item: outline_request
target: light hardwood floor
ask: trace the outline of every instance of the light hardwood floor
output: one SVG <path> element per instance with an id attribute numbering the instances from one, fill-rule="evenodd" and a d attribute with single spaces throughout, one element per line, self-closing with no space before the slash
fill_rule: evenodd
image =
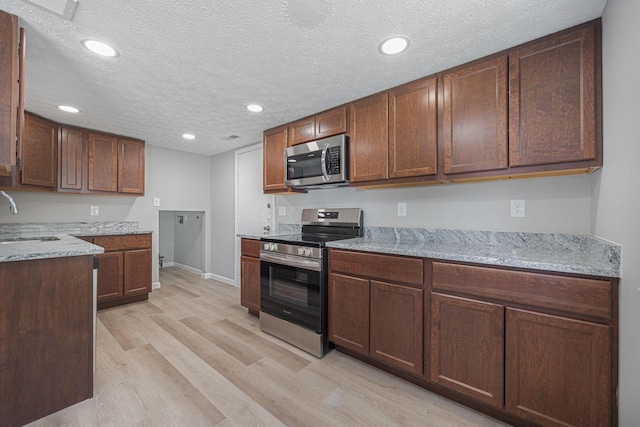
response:
<path id="1" fill-rule="evenodd" d="M 162 288 L 151 293 L 149 301 L 101 311 L 98 315 L 97 367 L 94 386 L 94 397 L 30 424 L 34 426 L 260 426 L 500 426 L 504 424 L 335 351 L 331 352 L 322 359 L 317 359 L 261 331 L 258 320 L 239 305 L 239 288 L 213 281 L 200 279 L 197 275 L 175 268 L 161 269 Z"/>

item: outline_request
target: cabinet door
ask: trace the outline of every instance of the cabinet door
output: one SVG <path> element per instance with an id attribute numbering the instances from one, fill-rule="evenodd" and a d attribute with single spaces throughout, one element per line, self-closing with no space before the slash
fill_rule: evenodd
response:
<path id="1" fill-rule="evenodd" d="M 151 292 L 151 249 L 142 249 L 140 250 L 130 250 L 124 252 L 124 296 L 143 294 Z"/>
<path id="2" fill-rule="evenodd" d="M 500 408 L 504 406 L 504 307 L 500 305 L 435 293 L 431 293 L 430 352 L 430 380 L 443 386 Z"/>
<path id="3" fill-rule="evenodd" d="M 133 194 L 144 195 L 145 183 L 145 144 L 143 141 L 118 139 L 118 159 L 117 163 L 118 173 L 118 192 Z"/>
<path id="4" fill-rule="evenodd" d="M 350 181 L 354 183 L 388 179 L 388 93 L 381 95 L 375 95 L 353 103 L 350 107 L 350 140 L 349 144 L 350 158 Z"/>
<path id="5" fill-rule="evenodd" d="M 260 259 L 245 256 L 241 256 L 241 305 L 251 310 L 258 312 L 260 309 Z"/>
<path id="6" fill-rule="evenodd" d="M 433 175 L 437 173 L 437 105 L 436 101 L 437 85 L 437 78 L 429 78 L 418 82 L 405 85 L 389 92 L 389 178 L 397 178 Z"/>
<path id="7" fill-rule="evenodd" d="M 98 302 L 123 296 L 123 252 L 119 252 L 108 252 L 98 255 L 99 263 L 98 273 L 97 296 Z"/>
<path id="8" fill-rule="evenodd" d="M 57 124 L 53 122 L 25 112 L 25 127 L 23 136 L 21 178 L 21 184 L 53 188 L 57 188 L 58 172 L 58 131 Z"/>
<path id="9" fill-rule="evenodd" d="M 315 127 L 316 123 L 314 117 L 311 117 L 297 121 L 287 126 L 287 134 L 288 138 L 287 145 L 291 146 L 310 141 L 314 140 L 316 138 L 315 131 Z"/>
<path id="10" fill-rule="evenodd" d="M 18 131 L 17 112 L 19 107 L 18 94 L 18 75 L 19 71 L 18 62 L 18 17 L 4 12 L 0 10 L 0 60 L 2 64 L 0 68 L 0 166 L 16 165 L 16 138 Z"/>
<path id="11" fill-rule="evenodd" d="M 117 138 L 111 136 L 93 133 L 88 133 L 88 190 L 94 191 L 117 192 L 118 188 L 117 182 L 118 174 L 118 149 Z"/>
<path id="12" fill-rule="evenodd" d="M 375 281 L 371 281 L 370 320 L 370 355 L 374 358 L 388 364 L 418 375 L 423 375 L 423 290 L 421 289 Z"/>
<path id="13" fill-rule="evenodd" d="M 595 83 L 595 30 L 594 26 L 535 44 L 509 54 L 510 68 L 510 166 L 536 165 L 595 159 L 597 134 L 594 109 L 596 92 Z"/>
<path id="14" fill-rule="evenodd" d="M 365 355 L 369 355 L 369 280 L 335 274 L 330 274 L 328 292 L 328 339 L 335 344 Z"/>
<path id="15" fill-rule="evenodd" d="M 59 163 L 60 173 L 59 188 L 67 190 L 82 190 L 83 186 L 83 132 L 80 130 L 62 127 L 60 132 L 59 155 Z"/>
<path id="16" fill-rule="evenodd" d="M 270 131 L 264 133 L 263 144 L 263 192 L 276 191 L 281 191 L 286 190 L 285 179 L 285 163 L 286 155 L 285 151 L 287 146 L 287 127 L 283 127 Z"/>
<path id="17" fill-rule="evenodd" d="M 611 368 L 610 352 L 611 332 L 608 326 L 549 315 L 507 308 L 506 324 L 506 411 L 544 426 L 604 426 L 610 424 Z"/>
<path id="18" fill-rule="evenodd" d="M 340 134 L 347 132 L 347 107 L 345 106 L 328 111 L 317 116 L 315 122 L 315 138 L 319 139 Z"/>
<path id="19" fill-rule="evenodd" d="M 451 174 L 501 169 L 508 168 L 507 151 L 508 144 L 507 135 L 507 89 L 507 56 L 498 58 L 445 74 L 443 78 L 444 97 L 443 102 L 443 131 L 444 169 L 445 174 Z"/>

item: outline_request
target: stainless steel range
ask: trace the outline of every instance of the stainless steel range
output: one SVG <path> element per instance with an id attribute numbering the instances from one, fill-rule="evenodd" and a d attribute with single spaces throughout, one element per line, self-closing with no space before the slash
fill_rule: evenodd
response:
<path id="1" fill-rule="evenodd" d="M 262 330 L 280 338 L 320 358 L 328 352 L 327 327 L 327 255 L 326 242 L 362 236 L 362 209 L 344 208 L 342 209 L 303 209 L 302 214 L 302 233 L 261 239 L 260 265 L 261 269 L 261 303 L 260 324 Z"/>

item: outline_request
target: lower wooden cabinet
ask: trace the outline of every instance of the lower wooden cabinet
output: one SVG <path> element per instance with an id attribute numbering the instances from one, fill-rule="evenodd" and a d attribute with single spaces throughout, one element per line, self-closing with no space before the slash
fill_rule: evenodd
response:
<path id="1" fill-rule="evenodd" d="M 241 257 L 240 261 L 241 271 L 240 283 L 241 291 L 241 305 L 249 309 L 250 314 L 258 315 L 260 310 L 260 262 L 259 258 L 260 246 L 260 240 L 241 239 Z"/>
<path id="2" fill-rule="evenodd" d="M 551 315 L 516 309 L 506 309 L 506 408 L 508 412 L 543 426 L 605 426 L 610 424 L 611 373 L 610 357 L 611 345 L 611 331 L 609 326 Z"/>
<path id="3" fill-rule="evenodd" d="M 99 262 L 98 275 L 98 309 L 106 308 L 124 304 L 148 299 L 148 295 L 151 291 L 151 234 L 138 234 L 134 235 L 100 236 L 93 237 L 93 243 L 104 248 L 106 253 L 98 255 Z"/>
<path id="4" fill-rule="evenodd" d="M 429 346 L 430 368 L 429 380 L 433 382 L 497 407 L 503 407 L 504 403 L 504 309 L 502 305 L 435 293 L 431 293 L 430 318 L 431 333 Z"/>
<path id="5" fill-rule="evenodd" d="M 330 250 L 329 263 L 328 314 L 329 341 L 344 348 L 372 358 L 385 364 L 420 376 L 423 371 L 423 314 L 422 261 L 414 258 L 360 253 L 336 250 Z M 398 279 L 403 278 L 407 283 L 389 283 L 388 276 L 402 265 L 402 274 L 396 275 Z M 342 271 L 351 269 L 353 276 L 342 274 Z"/>

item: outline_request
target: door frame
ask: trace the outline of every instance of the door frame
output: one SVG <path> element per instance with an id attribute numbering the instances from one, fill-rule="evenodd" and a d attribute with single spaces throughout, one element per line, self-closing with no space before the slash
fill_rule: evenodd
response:
<path id="1" fill-rule="evenodd" d="M 259 149 L 263 149 L 263 143 L 257 143 L 257 144 L 241 148 L 235 151 L 235 169 L 234 174 L 235 188 L 234 225 L 235 245 L 234 270 L 234 277 L 235 285 L 239 287 L 240 285 L 240 238 L 238 237 L 239 211 L 239 163 L 239 155 Z M 274 232 L 276 223 L 275 218 L 275 195 L 267 195 L 270 199 L 272 212 L 270 225 L 272 232 Z"/>

